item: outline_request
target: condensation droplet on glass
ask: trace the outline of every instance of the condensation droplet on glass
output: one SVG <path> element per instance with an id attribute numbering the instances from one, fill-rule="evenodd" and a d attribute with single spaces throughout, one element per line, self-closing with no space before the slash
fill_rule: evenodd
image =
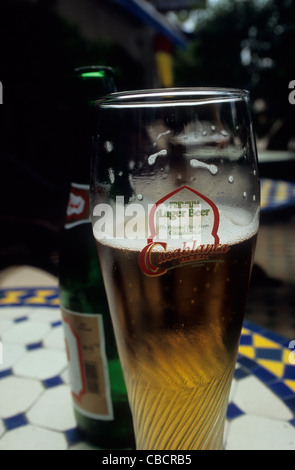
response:
<path id="1" fill-rule="evenodd" d="M 256 195 L 253 195 L 253 200 L 255 203 L 256 199 Z"/>
<path id="2" fill-rule="evenodd" d="M 256 176 L 256 170 L 254 168 L 253 175 Z"/>
<path id="3" fill-rule="evenodd" d="M 212 125 L 211 128 L 212 131 L 215 131 L 216 130 L 216 126 L 214 125 Z"/>
<path id="4" fill-rule="evenodd" d="M 171 130 L 168 130 L 164 132 L 158 134 L 157 139 L 158 140 L 162 137 L 171 133 Z"/>
<path id="5" fill-rule="evenodd" d="M 212 175 L 214 175 L 218 173 L 218 169 L 216 165 L 210 164 L 200 161 L 196 159 L 191 159 L 190 161 L 190 165 L 194 168 L 205 168 L 209 170 Z"/>
<path id="6" fill-rule="evenodd" d="M 129 174 L 128 177 L 129 183 L 131 188 L 133 188 L 134 185 L 132 175 L 133 174 Z"/>
<path id="7" fill-rule="evenodd" d="M 106 141 L 104 145 L 105 150 L 109 153 L 113 150 L 114 147 L 112 142 L 108 141 Z"/>
<path id="8" fill-rule="evenodd" d="M 158 152 L 149 156 L 148 159 L 148 163 L 149 165 L 153 165 L 155 162 L 158 156 L 166 156 L 167 154 L 167 150 L 165 149 L 163 149 Z"/>
<path id="9" fill-rule="evenodd" d="M 247 192 L 243 192 L 243 198 L 246 198 L 247 196 Z"/>
<path id="10" fill-rule="evenodd" d="M 122 170 L 121 172 L 120 170 L 118 173 L 119 176 L 122 176 L 123 174 Z"/>
<path id="11" fill-rule="evenodd" d="M 228 179 L 229 183 L 233 183 L 234 179 L 234 178 L 231 174 Z"/>
<path id="12" fill-rule="evenodd" d="M 142 200 L 143 198 L 142 194 L 138 194 L 137 197 L 138 200 Z"/>
<path id="13" fill-rule="evenodd" d="M 111 168 L 108 170 L 110 182 L 113 184 L 115 180 L 115 174 L 113 169 Z"/>
<path id="14" fill-rule="evenodd" d="M 207 135 L 207 131 L 203 131 L 202 134 L 202 136 L 206 136 Z"/>
<path id="15" fill-rule="evenodd" d="M 222 136 L 227 137 L 228 136 L 228 132 L 224 131 L 226 130 L 221 130 L 221 132 L 220 132 Z"/>

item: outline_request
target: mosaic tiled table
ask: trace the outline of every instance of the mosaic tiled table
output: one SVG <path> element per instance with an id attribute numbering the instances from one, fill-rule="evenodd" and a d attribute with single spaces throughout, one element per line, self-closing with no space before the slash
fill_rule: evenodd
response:
<path id="1" fill-rule="evenodd" d="M 272 211 L 285 209 L 291 207 L 295 207 L 295 184 L 291 182 L 266 178 L 261 178 L 261 209 L 262 213 L 272 212 Z"/>
<path id="2" fill-rule="evenodd" d="M 2 356 L 0 366 L 0 450 L 59 450 L 76 449 L 87 450 L 93 448 L 82 440 L 76 427 L 72 406 L 67 370 L 67 363 L 57 288 L 6 289 L 0 290 L 0 345 L 2 349 Z M 225 443 L 225 450 L 256 450 L 295 449 L 295 344 L 245 321 L 240 344 L 239 356 L 231 391 L 226 424 Z"/>

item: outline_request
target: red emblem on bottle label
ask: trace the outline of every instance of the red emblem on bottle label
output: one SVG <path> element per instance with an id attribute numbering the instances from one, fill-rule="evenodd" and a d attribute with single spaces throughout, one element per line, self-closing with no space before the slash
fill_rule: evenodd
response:
<path id="1" fill-rule="evenodd" d="M 90 221 L 89 193 L 89 186 L 73 183 L 72 182 L 66 214 L 66 219 L 65 228 L 69 228 L 73 227 L 82 223 L 89 223 Z"/>

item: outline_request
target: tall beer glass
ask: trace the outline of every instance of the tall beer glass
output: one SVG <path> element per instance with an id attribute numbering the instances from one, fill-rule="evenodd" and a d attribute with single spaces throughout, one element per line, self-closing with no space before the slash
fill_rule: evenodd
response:
<path id="1" fill-rule="evenodd" d="M 92 169 L 91 198 L 94 235 L 97 243 L 117 343 L 131 406 L 138 449 L 163 450 L 222 449 L 223 433 L 229 393 L 237 355 L 258 227 L 260 194 L 255 144 L 246 91 L 223 89 L 164 89 L 117 93 L 108 96 L 100 104 L 100 121 Z"/>

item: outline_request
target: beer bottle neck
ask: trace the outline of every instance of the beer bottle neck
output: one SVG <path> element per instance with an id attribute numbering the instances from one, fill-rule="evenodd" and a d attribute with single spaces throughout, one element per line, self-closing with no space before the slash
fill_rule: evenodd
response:
<path id="1" fill-rule="evenodd" d="M 90 66 L 88 67 L 82 67 L 75 69 L 74 84 L 73 111 L 72 119 L 73 125 L 72 131 L 73 141 L 71 146 L 72 150 L 70 177 L 72 183 L 89 185 L 90 175 L 90 164 L 93 138 L 96 132 L 96 128 L 98 117 L 98 110 L 95 106 L 95 101 L 105 95 L 116 91 L 114 79 L 114 73 L 112 68 L 103 66 Z"/>

